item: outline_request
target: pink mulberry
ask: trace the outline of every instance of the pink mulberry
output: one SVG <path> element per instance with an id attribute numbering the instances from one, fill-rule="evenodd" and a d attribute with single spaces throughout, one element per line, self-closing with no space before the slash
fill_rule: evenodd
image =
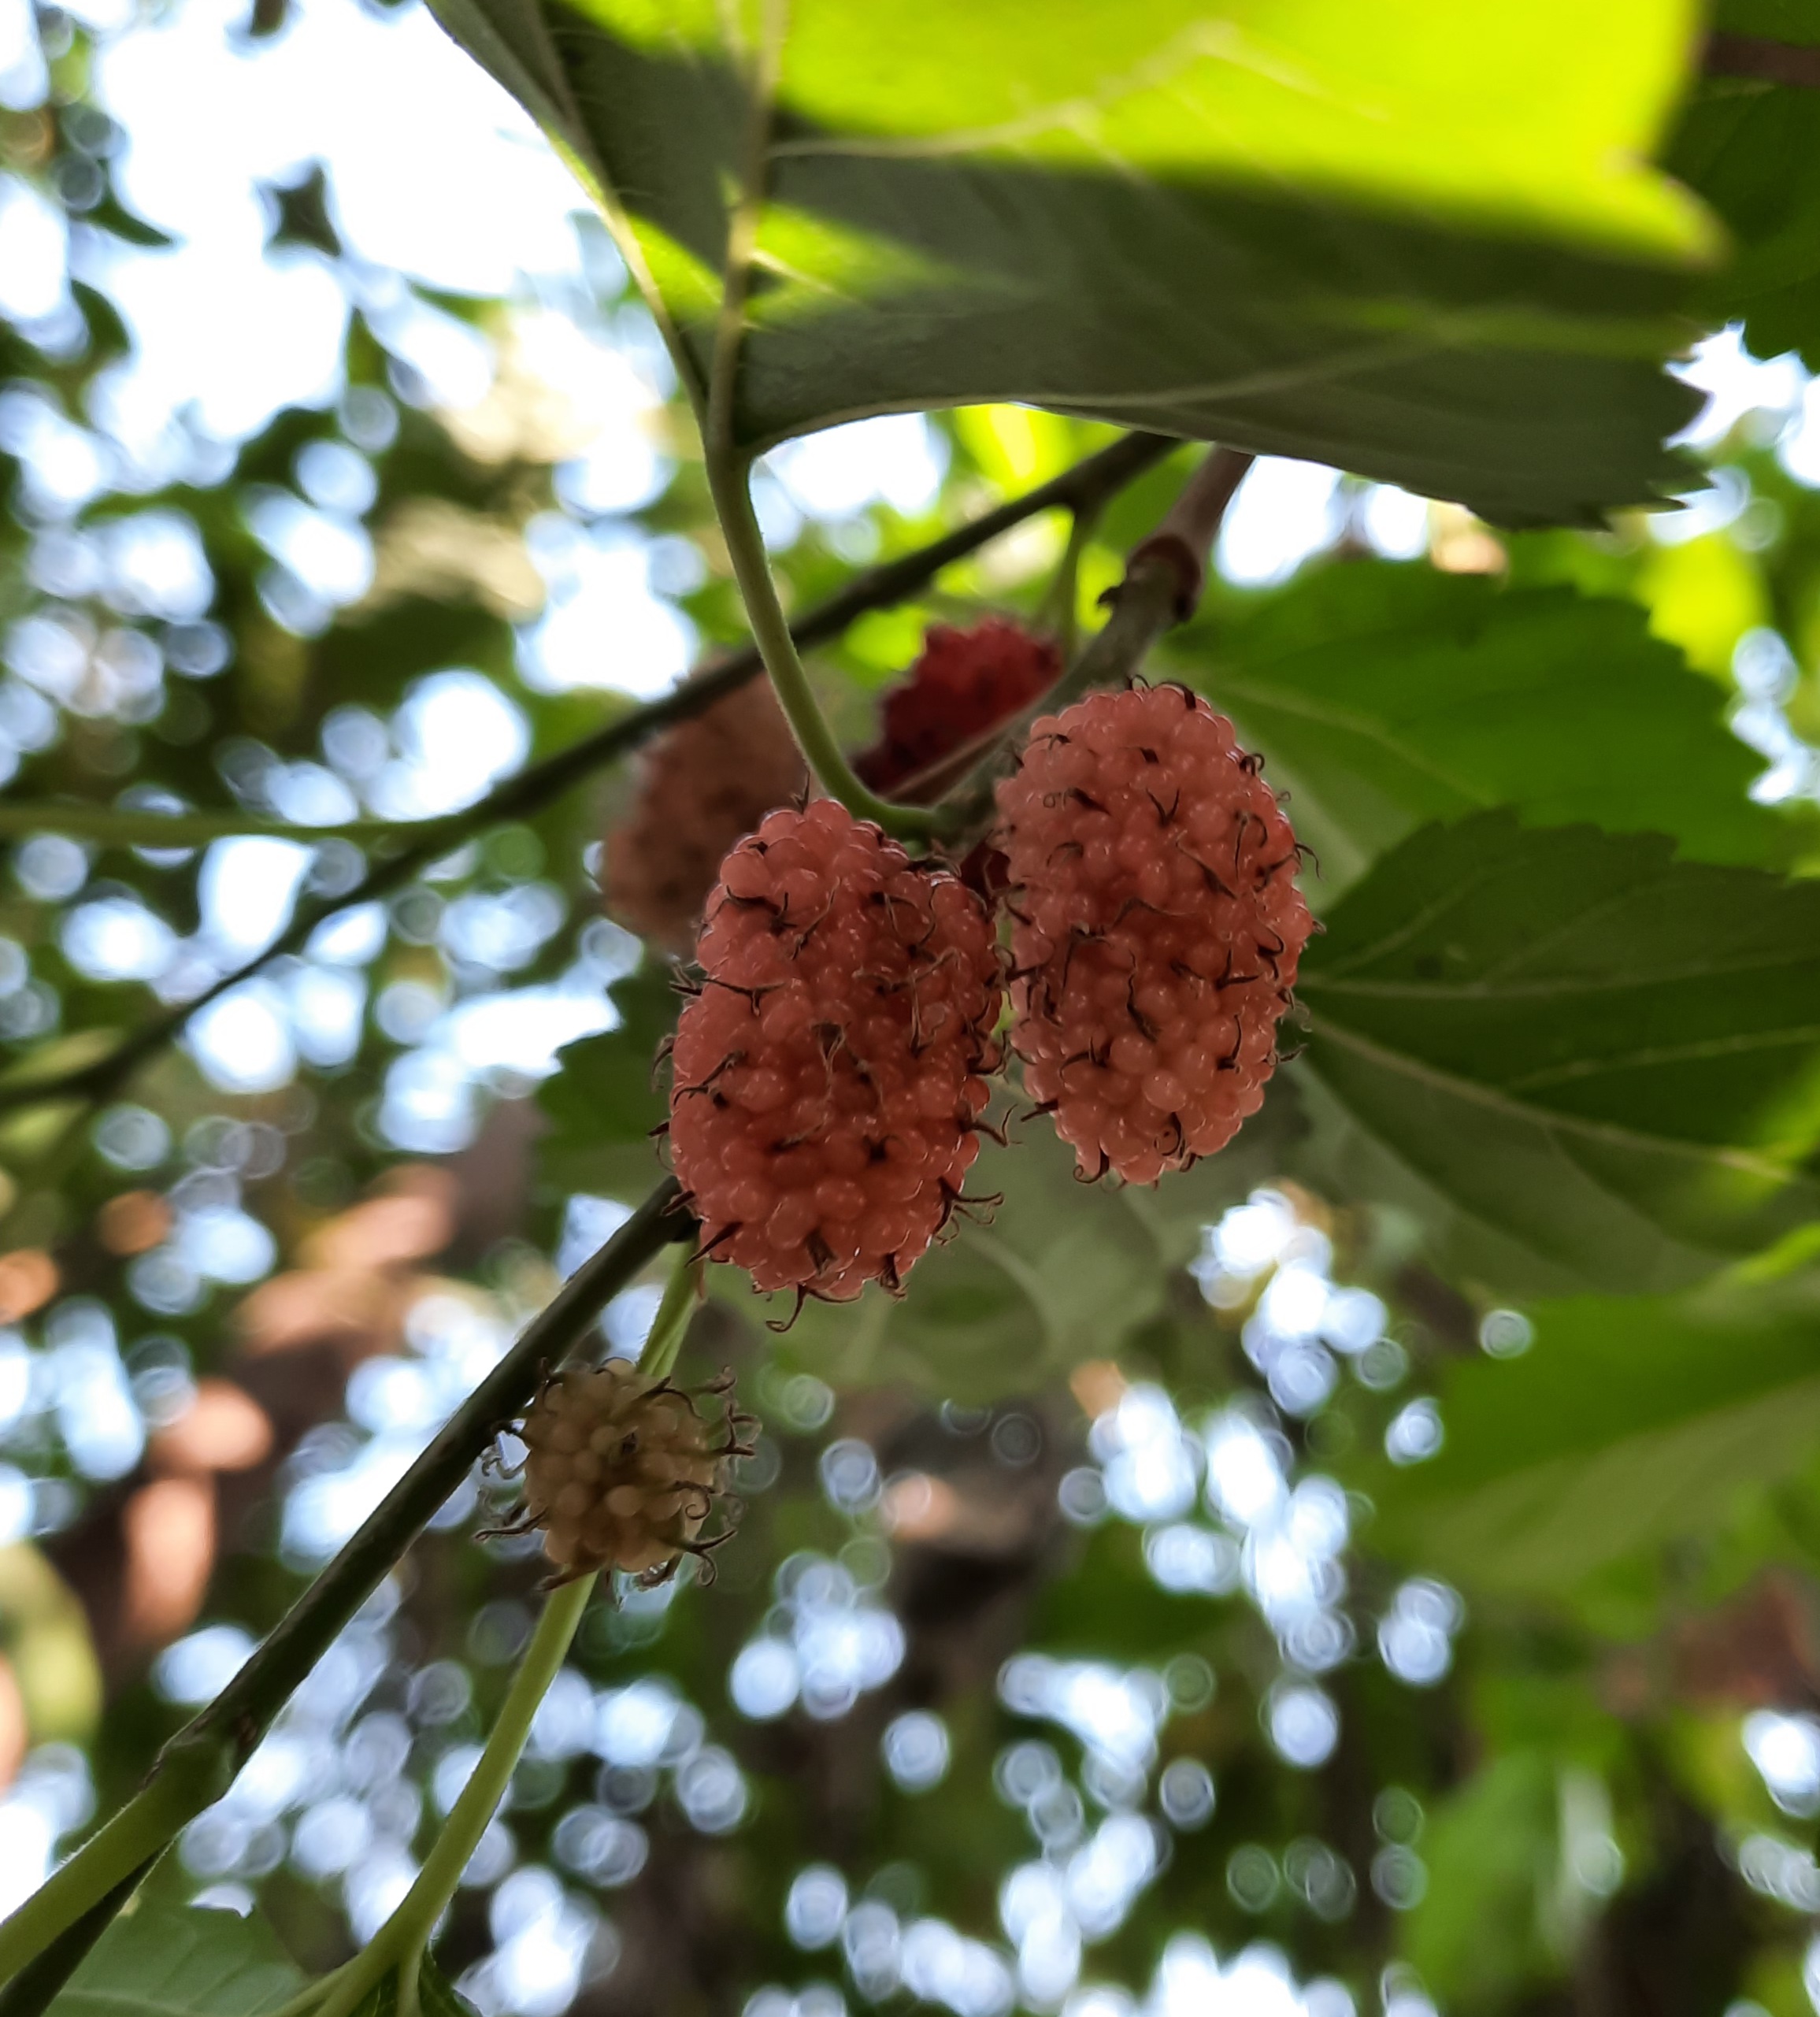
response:
<path id="1" fill-rule="evenodd" d="M 1017 773 L 998 787 L 1001 840 L 1013 892 L 1013 1047 L 1025 1063 L 1025 1083 L 1091 1178 L 1110 1170 L 1129 1181 L 1146 1184 L 1221 1148 L 1257 1108 L 1277 1062 L 1276 1034 L 1313 921 L 1293 881 L 1299 857 L 1290 822 L 1236 742 L 1231 723 L 1185 689 L 1173 685 L 1094 695 L 1035 723 Z"/>
<path id="2" fill-rule="evenodd" d="M 681 721 L 654 742 L 643 760 L 636 799 L 628 816 L 607 836 L 603 882 L 607 907 L 620 921 L 667 951 L 685 955 L 692 945 L 720 863 L 734 843 L 756 829 L 765 813 L 803 795 L 807 772 L 769 682 L 761 679 L 733 691 L 695 717 Z"/>
<path id="3" fill-rule="evenodd" d="M 683 1010 L 674 1046 L 670 1136 L 675 1170 L 702 1222 L 704 1248 L 749 1270 L 757 1287 L 847 1300 L 872 1280 L 892 1288 L 947 1220 L 974 1155 L 1001 988 L 1000 958 L 984 905 L 948 869 L 911 862 L 900 845 L 830 801 L 773 814 L 726 858 L 698 949 L 701 991 Z"/>

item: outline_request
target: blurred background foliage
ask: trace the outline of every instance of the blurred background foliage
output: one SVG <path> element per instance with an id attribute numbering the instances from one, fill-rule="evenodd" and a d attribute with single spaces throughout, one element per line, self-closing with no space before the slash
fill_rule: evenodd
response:
<path id="1" fill-rule="evenodd" d="M 0 6 L 0 761 L 8 773 L 0 903 L 0 1905 L 13 1905 L 245 1655 L 532 1313 L 654 1179 L 650 1059 L 674 1010 L 667 973 L 601 910 L 599 841 L 634 785 L 625 766 L 473 833 L 379 899 L 342 905 L 409 821 L 444 815 L 653 694 L 743 628 L 685 412 L 614 252 L 506 103 L 471 80 L 413 7 L 22 9 Z M 687 1363 L 734 1368 L 763 1428 L 717 1588 L 627 1591 L 592 1611 L 457 1901 L 441 1959 L 479 2010 L 836 2017 L 875 2005 L 1003 2013 L 1657 2011 L 1791 2017 L 1820 2005 L 1820 1327 L 1811 1223 L 1682 1296 L 1505 1291 L 1497 1256 L 1456 1244 L 1325 1092 L 1315 1044 L 1229 1152 L 1154 1194 L 1079 1187 L 1046 1135 L 987 1155 L 980 1185 L 1004 1203 L 924 1265 L 905 1303 L 816 1310 L 779 1340 L 737 1284 L 699 1314 Z M 1673 834 L 1687 863 L 1811 873 L 1820 857 L 1820 412 L 1800 314 L 1772 303 L 1685 367 L 1708 402 L 1687 444 L 1711 479 L 1677 514 L 1522 534 L 1307 463 L 1264 460 L 1240 492 L 1201 614 L 1166 652 L 1264 748 L 1321 860 L 1323 911 L 1434 821 L 1509 807 L 1529 826 Z M 387 1582 L 154 1882 L 162 1898 L 268 1915 L 300 1964 L 330 1966 L 384 1919 L 462 1782 L 533 1614 L 536 1545 L 469 1541 L 491 1488 L 476 1476 Z M 998 406 L 840 428 L 770 458 L 760 508 L 795 607 L 1100 445 L 1107 429 Z M 1036 519 L 815 655 L 825 704 L 853 747 L 931 621 L 1045 610 L 1066 527 Z M 339 63 L 353 109 L 410 76 L 443 119 L 401 182 L 346 137 L 317 154 L 246 132 Z M 1180 483 L 1180 457 L 1115 499 L 1079 558 L 1081 623 Z M 319 915 L 133 1071 L 34 1100 L 29 1082 L 106 1061 L 114 1036 L 191 1003 Z M 233 814 L 254 832 L 117 845 L 90 814 Z M 501 185 L 486 246 L 453 253 L 432 216 L 489 176 Z M 1720 159 L 1737 105 L 1710 86 L 1673 159 Z M 633 1350 L 656 1307 L 654 1283 L 611 1306 L 606 1340 Z M 223 83 L 245 102 L 212 165 L 192 131 Z M 1703 183 L 1740 231 L 1758 196 Z"/>

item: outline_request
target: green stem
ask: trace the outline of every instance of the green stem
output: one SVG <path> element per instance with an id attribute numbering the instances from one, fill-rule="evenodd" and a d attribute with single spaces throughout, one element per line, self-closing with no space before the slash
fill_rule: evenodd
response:
<path id="1" fill-rule="evenodd" d="M 936 821 L 928 810 L 886 800 L 869 790 L 853 772 L 820 710 L 777 594 L 751 498 L 747 468 L 710 447 L 707 468 L 714 499 L 758 651 L 807 764 L 825 790 L 851 813 L 901 838 L 925 838 L 935 830 Z"/>
<path id="2" fill-rule="evenodd" d="M 186 1823 L 227 1790 L 239 1762 L 230 1737 L 198 1736 L 170 1747 L 149 1783 L 0 1926 L 0 1982 L 10 1980 L 64 1931 L 163 1849 Z"/>
<path id="3" fill-rule="evenodd" d="M 672 1271 L 638 1361 L 639 1370 L 660 1378 L 667 1376 L 675 1366 L 698 1301 L 699 1277 L 702 1263 L 696 1259 L 688 1246 L 679 1246 L 672 1265 Z"/>
<path id="4" fill-rule="evenodd" d="M 750 462 L 737 439 L 736 409 L 747 299 L 762 210 L 771 124 L 787 17 L 779 0 L 762 0 L 758 39 L 746 77 L 750 104 L 739 196 L 729 211 L 722 290 L 702 438 L 712 495 L 756 644 L 810 769 L 827 792 L 853 813 L 904 839 L 926 836 L 931 829 L 927 814 L 882 799 L 869 790 L 852 770 L 820 710 L 778 595 L 750 495 Z"/>
<path id="5" fill-rule="evenodd" d="M 386 1924 L 356 1958 L 321 1985 L 327 1994 L 317 2008 L 317 2017 L 349 2017 L 387 1974 L 418 1962 L 502 1800 L 524 1748 L 537 1709 L 565 1657 L 597 1579 L 592 1574 L 562 1585 L 550 1596 L 484 1750 L 410 1889 Z"/>

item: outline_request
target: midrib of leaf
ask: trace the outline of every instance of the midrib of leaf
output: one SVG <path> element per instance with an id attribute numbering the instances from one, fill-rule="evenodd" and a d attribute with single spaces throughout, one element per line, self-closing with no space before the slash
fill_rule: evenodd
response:
<path id="1" fill-rule="evenodd" d="M 1237 377 L 1195 380 L 1138 392 L 1074 388 L 1064 391 L 1038 388 L 1023 391 L 1019 396 L 1023 402 L 1058 408 L 1108 407 L 1132 413 L 1210 398 L 1231 400 L 1340 381 L 1375 370 L 1419 362 L 1452 346 L 1444 333 L 1377 340 L 1352 350 L 1336 350 L 1301 365 L 1247 373 Z M 953 395 L 948 404 L 974 404 L 986 395 Z"/>
<path id="2" fill-rule="evenodd" d="M 1244 712 L 1244 702 L 1251 701 L 1259 710 L 1273 711 L 1348 733 L 1396 758 L 1419 775 L 1452 792 L 1470 805 L 1481 806 L 1486 803 L 1482 788 L 1449 775 L 1429 755 L 1399 741 L 1381 717 L 1361 717 L 1291 688 L 1256 685 L 1244 679 L 1225 677 L 1210 668 L 1207 682 L 1221 700 L 1231 699 Z"/>
<path id="3" fill-rule="evenodd" d="M 1703 1040 L 1677 1045 L 1651 1047 L 1540 1069 L 1504 1082 L 1504 1090 L 1511 1092 L 1599 1076 L 1611 1071 L 1748 1054 L 1820 1042 L 1820 1022 L 1761 1033 Z"/>
<path id="4" fill-rule="evenodd" d="M 1303 975 L 1300 984 L 1304 992 L 1318 987 L 1338 987 L 1349 972 L 1369 966 L 1396 951 L 1419 936 L 1430 925 L 1461 904 L 1496 877 L 1500 865 L 1488 862 L 1418 909 L 1395 929 L 1346 956 L 1322 958 L 1317 967 Z"/>
<path id="5" fill-rule="evenodd" d="M 515 61 L 504 57 L 505 46 L 480 0 L 428 0 L 432 13 L 461 24 L 461 33 L 448 31 L 458 44 L 491 49 L 515 80 L 514 92 L 530 108 L 577 180 L 594 198 L 631 277 L 655 324 L 681 383 L 699 416 L 706 408 L 706 387 L 654 277 L 631 220 L 632 213 L 593 144 L 589 124 L 572 90 L 569 69 L 538 0 L 521 0 L 517 11 L 521 23 L 528 23 L 543 59 L 545 74 L 561 88 L 558 102 Z"/>
<path id="6" fill-rule="evenodd" d="M 1785 1166 L 1747 1150 L 1651 1135 L 1620 1124 L 1566 1114 L 1511 1098 L 1503 1090 L 1459 1077 L 1383 1046 L 1315 1014 L 1311 1019 L 1314 1033 L 1390 1072 L 1468 1103 L 1556 1135 L 1698 1164 L 1718 1165 L 1759 1179 L 1785 1184 L 1792 1173 Z M 1635 1214 L 1637 1207 L 1589 1170 L 1588 1177 Z"/>
<path id="7" fill-rule="evenodd" d="M 1538 1002 L 1601 995 L 1688 981 L 1798 971 L 1817 965 L 1815 958 L 1788 955 L 1649 970 L 1646 973 L 1567 976 L 1551 981 L 1522 981 L 1500 978 L 1496 969 L 1476 981 L 1335 980 L 1322 970 L 1310 973 L 1302 982 L 1303 992 L 1322 991 L 1362 999 L 1450 1002 L 1488 1001 Z M 1585 921 L 1582 917 L 1567 929 L 1578 930 Z"/>

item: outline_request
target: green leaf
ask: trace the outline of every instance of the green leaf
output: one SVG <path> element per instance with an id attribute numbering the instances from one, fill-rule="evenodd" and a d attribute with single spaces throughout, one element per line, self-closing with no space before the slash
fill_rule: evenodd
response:
<path id="1" fill-rule="evenodd" d="M 1806 1465 L 1820 1447 L 1820 1321 L 1813 1311 L 1755 1293 L 1714 1291 L 1691 1300 L 1586 1298 L 1536 1307 L 1534 1346 L 1516 1362 L 1466 1361 L 1451 1366 L 1439 1391 L 1445 1443 L 1436 1458 L 1404 1471 L 1383 1466 L 1364 1480 L 1379 1510 L 1370 1532 L 1373 1546 L 1425 1563 L 1472 1587 L 1534 1592 L 1569 1589 L 1603 1565 L 1645 1547 L 1710 1529 L 1746 1491 Z"/>
<path id="2" fill-rule="evenodd" d="M 1541 1753 L 1525 1752 L 1493 1760 L 1434 1808 L 1424 1832 L 1420 1852 L 1429 1875 L 1428 1891 L 1401 1926 L 1402 1954 L 1420 1971 L 1425 1988 L 1447 2008 L 1501 2008 L 1524 1985 L 1559 1971 L 1559 1959 L 1546 1936 L 1551 1893 L 1558 1882 L 1558 1799 L 1555 1766 Z"/>
<path id="3" fill-rule="evenodd" d="M 1670 833 L 1686 856 L 1720 863 L 1770 865 L 1793 846 L 1789 824 L 1746 796 L 1762 762 L 1726 730 L 1714 684 L 1690 671 L 1680 652 L 1649 636 L 1647 612 L 1630 603 L 1581 596 L 1566 588 L 1514 589 L 1425 568 L 1359 562 L 1311 572 L 1233 628 L 1203 627 L 1170 647 L 1170 661 L 1236 720 L 1245 741 L 1267 753 L 1272 782 L 1289 788 L 1298 834 L 1315 848 L 1321 868 L 1314 900 L 1352 882 L 1377 858 L 1426 823 L 1504 805 L 1536 827 L 1590 821 L 1609 830 Z"/>
<path id="4" fill-rule="evenodd" d="M 1075 1181 L 1074 1158 L 1043 1120 L 1012 1122 L 1013 1146 L 987 1145 L 968 1178 L 967 1195 L 998 1201 L 957 1217 L 947 1238 L 910 1270 L 901 1300 L 871 1288 L 857 1304 L 807 1303 L 780 1344 L 788 1358 L 840 1388 L 902 1382 L 923 1393 L 972 1404 L 1034 1389 L 1087 1359 L 1110 1356 L 1165 1308 L 1170 1275 L 1196 1253 L 1203 1226 L 1277 1171 L 1295 1120 L 1292 1101 L 1283 1100 L 1251 1122 L 1228 1150 L 1151 1190 Z M 720 1292 L 749 1300 L 746 1277 L 718 1268 L 710 1277 Z M 789 1314 L 788 1299 L 777 1297 L 778 1318 Z"/>
<path id="5" fill-rule="evenodd" d="M 610 1196 L 642 1194 L 660 1173 L 657 1152 L 650 1136 L 667 1117 L 667 1099 L 653 1064 L 660 1047 L 674 1028 L 679 1004 L 668 970 L 650 958 L 631 975 L 613 984 L 609 993 L 621 1019 L 614 1029 L 562 1048 L 559 1070 L 539 1089 L 539 1103 L 552 1124 L 539 1147 L 539 1168 L 545 1177 L 570 1190 Z"/>
<path id="6" fill-rule="evenodd" d="M 1516 522 L 1585 519 L 1670 480 L 1659 443 L 1693 411 L 1693 395 L 1662 378 L 1655 363 L 1684 339 L 1670 319 L 1711 239 L 1696 205 L 1644 165 L 1674 99 L 1691 29 L 1685 0 L 1543 1 L 1462 17 L 1446 0 L 1254 0 L 1240 18 L 1210 16 L 1192 0 L 1071 0 L 1038 17 L 1012 0 L 877 0 L 858 18 L 843 0 L 797 0 L 775 63 L 754 267 L 728 413 L 736 446 L 750 450 L 867 412 L 1007 399 L 1336 463 Z M 437 0 L 438 17 L 544 124 L 602 197 L 702 387 L 714 359 L 732 201 L 752 151 L 751 53 L 728 47 L 747 10 L 638 0 Z"/>
<path id="7" fill-rule="evenodd" d="M 1820 91 L 1770 83 L 1760 76 L 1712 75 L 1704 79 L 1686 108 L 1665 158 L 1668 167 L 1712 206 L 1733 238 L 1733 258 L 1714 273 L 1707 292 L 1714 319 L 1742 318 L 1749 350 L 1762 358 L 1798 350 L 1810 370 L 1820 369 Z M 1811 48 L 1820 43 L 1820 30 L 1810 9 L 1770 0 L 1728 0 L 1714 10 L 1715 30 Z"/>
<path id="8" fill-rule="evenodd" d="M 418 2005 L 421 2017 L 479 2017 L 474 2005 L 454 1988 L 429 1954 L 421 1958 L 418 1980 Z M 395 1974 L 387 1974 L 360 2005 L 354 2017 L 395 2017 L 398 2007 L 398 1981 Z"/>
<path id="9" fill-rule="evenodd" d="M 285 1953 L 270 1925 L 256 1913 L 243 1918 L 232 1911 L 172 1908 L 141 1899 L 120 1913 L 51 2005 L 51 2017 L 255 2017 L 284 2005 L 303 1986 L 305 1977 Z"/>
<path id="10" fill-rule="evenodd" d="M 1315 1114 L 1318 1182 L 1410 1204 L 1422 1215 L 1444 1266 L 1505 1292 L 1665 1291 L 1699 1278 L 1729 1258 L 1764 1248 L 1820 1211 L 1814 1149 L 1820 1133 L 1820 884 L 1675 861 L 1664 839 L 1611 836 L 1582 827 L 1526 832 L 1506 812 L 1418 832 L 1347 895 L 1304 958 L 1298 991 L 1309 1014 L 1308 1053 L 1294 1069 Z"/>

